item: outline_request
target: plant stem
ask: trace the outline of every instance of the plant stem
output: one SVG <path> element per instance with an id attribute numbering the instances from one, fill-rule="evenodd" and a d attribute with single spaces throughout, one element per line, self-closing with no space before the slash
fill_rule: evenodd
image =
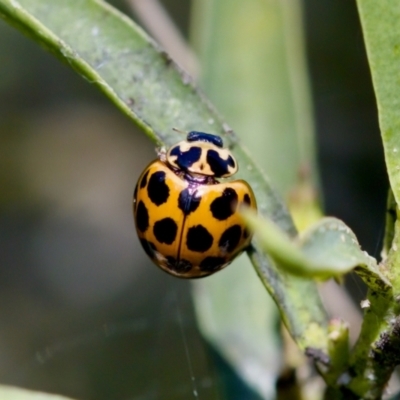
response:
<path id="1" fill-rule="evenodd" d="M 384 389 L 394 369 L 400 362 L 400 323 L 398 298 L 400 300 L 400 272 L 398 267 L 400 263 L 400 256 L 397 248 L 400 238 L 400 224 L 397 220 L 395 227 L 395 234 L 392 246 L 386 259 L 380 265 L 381 272 L 387 276 L 393 286 L 393 290 L 384 292 L 371 287 L 368 294 L 368 299 L 370 306 L 366 310 L 360 335 L 351 355 L 347 371 L 339 380 L 342 386 L 364 399 L 380 399 Z"/>
<path id="2" fill-rule="evenodd" d="M 354 393 L 364 399 L 377 399 L 381 397 L 384 387 L 388 381 L 393 370 L 396 364 L 384 362 L 387 356 L 385 347 L 391 334 L 391 322 L 393 315 L 391 303 L 393 299 L 381 296 L 377 292 L 370 290 L 368 296 L 371 306 L 366 310 L 360 336 L 351 354 L 348 370 L 340 379 L 344 384 L 343 386 L 349 389 Z"/>

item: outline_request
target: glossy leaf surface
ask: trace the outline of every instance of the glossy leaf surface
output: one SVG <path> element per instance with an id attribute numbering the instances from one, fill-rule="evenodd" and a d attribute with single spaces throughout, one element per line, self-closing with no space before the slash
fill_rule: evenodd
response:
<path id="1" fill-rule="evenodd" d="M 390 290 L 391 286 L 389 282 L 379 270 L 375 259 L 362 251 L 354 234 L 343 222 L 335 218 L 323 218 L 304 232 L 297 238 L 292 240 L 274 224 L 266 220 L 260 220 L 254 213 L 246 212 L 245 217 L 251 228 L 255 230 L 261 245 L 281 268 L 296 275 L 313 278 L 326 279 L 338 277 L 355 269 L 370 287 L 376 285 L 375 289 L 385 291 Z"/>
<path id="2" fill-rule="evenodd" d="M 179 70 L 164 52 L 160 50 L 150 38 L 128 18 L 101 0 L 66 0 L 59 2 L 44 0 L 0 0 L 0 15 L 60 58 L 113 101 L 125 114 L 139 125 L 155 143 L 169 145 L 183 138 L 179 133 L 172 131 L 172 126 L 184 130 L 197 130 L 220 134 L 234 153 L 241 168 L 239 175 L 251 184 L 256 194 L 260 212 L 274 221 L 285 231 L 292 235 L 296 234 L 293 223 L 279 196 L 273 191 L 267 179 L 254 162 L 237 137 L 222 120 L 204 96 L 195 89 L 188 75 Z M 308 327 L 314 324 L 321 327 L 323 332 L 326 328 L 326 317 L 313 282 L 282 275 L 268 261 L 259 250 L 252 253 L 252 259 L 263 282 L 280 308 L 288 328 L 302 346 L 322 344 L 307 334 Z M 313 306 L 308 309 L 301 301 L 306 293 Z"/>

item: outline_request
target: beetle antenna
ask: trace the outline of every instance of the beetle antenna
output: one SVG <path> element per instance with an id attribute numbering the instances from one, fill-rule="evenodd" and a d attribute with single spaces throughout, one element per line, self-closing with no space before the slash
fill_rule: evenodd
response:
<path id="1" fill-rule="evenodd" d="M 187 135 L 187 132 L 181 130 L 177 128 L 173 127 L 172 130 L 179 133 L 186 135 Z"/>

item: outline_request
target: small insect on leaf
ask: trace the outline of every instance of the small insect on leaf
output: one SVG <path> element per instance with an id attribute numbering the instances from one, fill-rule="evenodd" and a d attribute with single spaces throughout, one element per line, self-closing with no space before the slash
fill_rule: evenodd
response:
<path id="1" fill-rule="evenodd" d="M 256 201 L 252 190 L 248 183 L 242 180 L 220 182 L 218 179 L 232 176 L 237 170 L 237 163 L 230 151 L 223 147 L 222 139 L 218 136 L 208 133 L 193 131 L 188 133 L 187 139 L 174 145 L 164 152 L 143 171 L 136 186 L 133 202 L 134 217 L 138 236 L 145 251 L 155 264 L 172 275 L 183 278 L 198 278 L 210 275 L 224 268 L 250 244 L 251 236 L 245 226 L 238 210 L 244 204 L 256 211 Z"/>

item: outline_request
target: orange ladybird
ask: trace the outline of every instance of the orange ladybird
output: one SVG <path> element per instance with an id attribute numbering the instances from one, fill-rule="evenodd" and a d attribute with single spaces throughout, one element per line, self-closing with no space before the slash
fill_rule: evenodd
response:
<path id="1" fill-rule="evenodd" d="M 224 268 L 250 244 L 251 236 L 243 224 L 238 212 L 239 205 L 244 204 L 256 210 L 256 201 L 251 187 L 243 180 L 218 182 L 218 178 L 228 178 L 238 171 L 237 163 L 230 151 L 223 147 L 222 139 L 216 135 L 194 131 L 187 134 L 187 139 L 173 146 L 165 153 L 160 153 L 160 159 L 153 161 L 140 176 L 134 192 L 133 210 L 136 229 L 141 243 L 147 255 L 163 270 L 175 276 L 183 278 L 197 278 L 207 276 Z"/>

